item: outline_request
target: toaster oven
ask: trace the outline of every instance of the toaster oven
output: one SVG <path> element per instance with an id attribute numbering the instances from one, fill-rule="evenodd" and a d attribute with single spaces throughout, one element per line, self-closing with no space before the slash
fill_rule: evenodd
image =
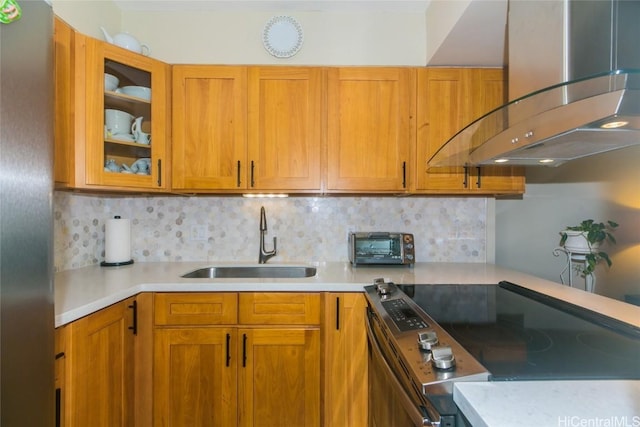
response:
<path id="1" fill-rule="evenodd" d="M 414 243 L 414 239 L 412 234 L 394 232 L 351 232 L 349 235 L 349 259 L 352 264 L 357 265 L 373 265 L 377 264 L 388 265 L 413 265 L 415 262 Z"/>

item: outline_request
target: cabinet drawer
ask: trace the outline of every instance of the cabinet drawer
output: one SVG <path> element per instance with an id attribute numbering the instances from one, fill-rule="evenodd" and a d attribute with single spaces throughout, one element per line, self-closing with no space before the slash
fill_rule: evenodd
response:
<path id="1" fill-rule="evenodd" d="M 235 324 L 238 317 L 236 293 L 156 293 L 154 303 L 155 312 L 154 317 L 155 325 L 202 325 Z"/>
<path id="2" fill-rule="evenodd" d="M 266 293 L 239 293 L 239 324 L 262 325 L 287 324 L 303 324 L 307 325 L 320 323 L 320 293 L 287 293 L 270 292 Z"/>

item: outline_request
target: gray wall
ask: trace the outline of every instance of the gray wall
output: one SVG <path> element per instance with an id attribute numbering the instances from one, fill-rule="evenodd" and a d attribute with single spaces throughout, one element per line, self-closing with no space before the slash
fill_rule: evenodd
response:
<path id="1" fill-rule="evenodd" d="M 640 294 L 640 147 L 632 147 L 571 162 L 556 168 L 528 168 L 527 173 L 527 188 L 522 200 L 497 200 L 496 205 L 496 264 L 530 273 L 560 283 L 559 275 L 566 264 L 566 256 L 555 257 L 552 252 L 559 242 L 559 231 L 589 218 L 600 221 L 613 220 L 620 225 L 614 234 L 618 244 L 604 248 L 612 258 L 613 264 L 611 268 L 599 264 L 596 273 L 596 293 L 623 300 L 625 294 Z M 584 288 L 584 280 L 578 277 L 574 281 L 574 286 Z"/>

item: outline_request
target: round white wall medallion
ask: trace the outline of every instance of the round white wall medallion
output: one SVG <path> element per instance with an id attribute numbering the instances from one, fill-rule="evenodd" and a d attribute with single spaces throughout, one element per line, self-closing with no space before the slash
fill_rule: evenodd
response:
<path id="1" fill-rule="evenodd" d="M 296 54 L 301 48 L 303 40 L 303 35 L 302 28 L 298 22 L 293 18 L 288 16 L 275 16 L 266 23 L 263 32 L 263 43 L 265 48 L 272 56 L 280 58 L 287 58 Z"/>

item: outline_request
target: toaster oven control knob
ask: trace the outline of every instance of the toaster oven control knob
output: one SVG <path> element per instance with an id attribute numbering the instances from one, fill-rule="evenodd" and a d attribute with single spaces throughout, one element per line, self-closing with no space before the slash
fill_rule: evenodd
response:
<path id="1" fill-rule="evenodd" d="M 456 363 L 451 347 L 447 346 L 439 346 L 437 347 L 431 347 L 431 353 L 432 357 L 431 358 L 433 366 L 437 369 L 442 370 L 448 370 L 454 368 Z"/>
<path id="2" fill-rule="evenodd" d="M 429 351 L 438 344 L 438 339 L 437 334 L 433 331 L 427 331 L 423 332 L 418 332 L 418 345 L 421 350 Z"/>

